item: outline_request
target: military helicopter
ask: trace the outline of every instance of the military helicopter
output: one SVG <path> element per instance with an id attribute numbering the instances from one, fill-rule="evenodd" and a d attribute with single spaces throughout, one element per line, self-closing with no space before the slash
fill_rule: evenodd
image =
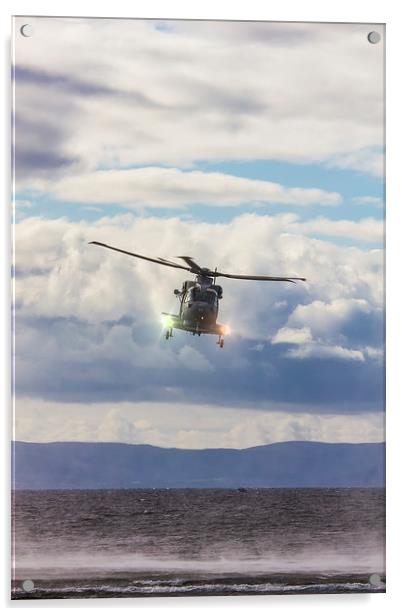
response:
<path id="1" fill-rule="evenodd" d="M 224 344 L 224 336 L 230 332 L 228 326 L 217 323 L 219 303 L 223 296 L 222 286 L 216 284 L 216 278 L 221 277 L 242 280 L 273 281 L 282 281 L 294 283 L 298 280 L 305 282 L 306 278 L 289 277 L 255 276 L 229 274 L 203 267 L 197 264 L 192 257 L 186 256 L 177 257 L 185 262 L 187 266 L 161 258 L 151 258 L 99 242 L 93 241 L 89 243 L 161 265 L 173 268 L 185 270 L 195 275 L 195 280 L 187 280 L 183 282 L 181 290 L 175 289 L 174 294 L 180 301 L 179 314 L 162 313 L 163 317 L 162 321 L 166 329 L 165 336 L 167 340 L 173 336 L 173 329 L 183 330 L 199 336 L 203 334 L 214 334 L 218 336 L 217 344 L 222 348 Z"/>

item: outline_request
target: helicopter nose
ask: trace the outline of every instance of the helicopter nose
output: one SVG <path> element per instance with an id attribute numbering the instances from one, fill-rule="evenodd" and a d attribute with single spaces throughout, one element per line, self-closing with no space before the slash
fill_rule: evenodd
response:
<path id="1" fill-rule="evenodd" d="M 207 304 L 200 304 L 195 307 L 194 308 L 194 315 L 197 320 L 201 321 L 205 321 L 209 319 L 210 317 L 211 311 L 211 307 Z"/>

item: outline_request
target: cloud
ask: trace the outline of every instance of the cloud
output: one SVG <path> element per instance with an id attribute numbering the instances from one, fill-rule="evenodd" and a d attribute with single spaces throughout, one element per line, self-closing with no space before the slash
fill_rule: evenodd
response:
<path id="1" fill-rule="evenodd" d="M 340 299 L 327 303 L 317 300 L 309 304 L 297 306 L 288 319 L 287 325 L 279 330 L 272 339 L 272 344 L 284 344 L 297 345 L 296 348 L 287 349 L 284 353 L 286 357 L 297 359 L 316 358 L 336 358 L 363 362 L 381 356 L 382 346 L 374 347 L 367 346 L 368 340 L 374 341 L 379 345 L 383 345 L 382 323 L 382 312 L 370 305 L 366 300 L 358 299 Z M 357 342 L 361 348 L 353 348 Z M 345 347 L 347 340 L 349 345 Z"/>
<path id="2" fill-rule="evenodd" d="M 19 65 L 16 64 L 13 75 L 15 83 L 40 85 L 40 86 L 60 89 L 70 93 L 88 96 L 103 95 L 117 95 L 117 92 L 105 86 L 97 85 L 88 81 L 82 81 L 71 76 L 44 71 Z"/>
<path id="3" fill-rule="evenodd" d="M 282 413 L 274 413 L 267 415 L 250 416 L 235 424 L 230 430 L 225 440 L 231 447 L 239 447 L 241 442 L 250 446 L 277 442 L 294 441 L 345 442 L 378 442 L 383 440 L 383 419 L 381 415 L 377 416 L 362 415 L 357 418 L 352 416 L 334 416 Z"/>
<path id="4" fill-rule="evenodd" d="M 383 155 L 383 47 L 368 45 L 366 24 L 338 24 L 218 23 L 209 21 L 166 21 L 161 29 L 154 20 L 123 20 L 31 17 L 35 32 L 35 44 L 16 36 L 17 173 L 20 188 L 26 188 L 40 176 L 45 177 L 51 173 L 61 177 L 102 169 L 167 165 L 181 168 L 203 160 L 279 160 L 300 163 L 322 163 L 372 174 L 382 173 Z M 20 27 L 22 18 L 16 18 L 16 28 Z"/>
<path id="5" fill-rule="evenodd" d="M 384 175 L 384 166 L 385 162 L 383 149 L 376 147 L 374 148 L 371 147 L 351 152 L 336 155 L 329 161 L 328 166 L 337 167 L 343 169 L 349 169 L 364 172 L 370 175 L 381 177 Z"/>
<path id="6" fill-rule="evenodd" d="M 59 200 L 86 203 L 115 203 L 131 208 L 141 208 L 147 206 L 163 208 L 175 208 L 195 204 L 223 206 L 238 206 L 243 204 L 276 203 L 295 205 L 310 205 L 315 204 L 331 206 L 340 204 L 342 200 L 341 195 L 314 188 L 288 188 L 276 183 L 238 177 L 218 172 L 184 171 L 174 168 L 149 167 L 140 169 L 97 171 L 87 174 L 69 176 L 55 182 L 39 181 L 31 185 Z"/>
<path id="7" fill-rule="evenodd" d="M 367 314 L 372 309 L 366 299 L 348 299 L 340 298 L 327 303 L 319 300 L 316 300 L 309 304 L 301 305 L 297 306 L 288 319 L 288 323 L 294 325 L 308 324 L 309 328 L 314 332 L 320 334 L 331 334 L 341 328 L 343 324 L 356 314 Z"/>
<path id="8" fill-rule="evenodd" d="M 178 356 L 179 361 L 182 365 L 188 369 L 192 370 L 201 371 L 209 371 L 213 370 L 213 366 L 200 352 L 193 348 L 185 344 L 180 350 Z"/>
<path id="9" fill-rule="evenodd" d="M 383 243 L 385 231 L 385 224 L 383 220 L 379 220 L 372 218 L 361 219 L 357 221 L 347 220 L 332 220 L 320 217 L 304 222 L 293 224 L 294 229 L 309 235 L 334 237 L 351 239 L 359 241 L 379 243 Z"/>
<path id="10" fill-rule="evenodd" d="M 286 352 L 287 357 L 299 359 L 312 358 L 336 358 L 350 360 L 364 361 L 364 354 L 359 350 L 345 348 L 338 346 L 330 346 L 323 344 L 306 344 L 301 347 L 295 349 L 291 349 Z"/>
<path id="11" fill-rule="evenodd" d="M 375 348 L 368 346 L 363 350 L 368 357 L 377 359 L 382 360 L 384 356 L 384 348 Z"/>
<path id="12" fill-rule="evenodd" d="M 311 331 L 310 328 L 306 327 L 300 328 L 294 328 L 284 327 L 279 330 L 273 337 L 271 341 L 273 345 L 274 344 L 279 344 L 283 343 L 290 344 L 301 344 L 312 341 Z"/>
<path id="13" fill-rule="evenodd" d="M 243 448 L 270 443 L 297 440 L 328 442 L 379 442 L 384 440 L 384 417 L 382 413 L 361 413 L 358 417 L 351 414 L 328 414 L 279 411 L 274 407 L 264 412 L 256 411 L 251 408 L 223 408 L 215 405 L 171 404 L 161 402 L 157 404 L 147 402 L 114 404 L 102 403 L 88 405 L 76 403 L 64 403 L 26 398 L 18 398 L 15 439 L 30 442 L 76 441 L 97 442 L 145 443 L 157 446 L 201 449 L 218 447 Z"/>
<path id="14" fill-rule="evenodd" d="M 141 442 L 141 440 L 137 440 L 141 435 L 135 424 L 131 422 L 122 414 L 118 408 L 113 408 L 101 418 L 98 418 L 98 425 L 96 430 L 94 431 L 95 439 L 90 439 L 102 442 L 109 442 L 132 443 Z M 87 427 L 83 421 L 82 427 L 84 432 Z M 64 438 L 63 440 L 68 440 L 68 438 Z"/>
<path id="15" fill-rule="evenodd" d="M 68 174 L 79 169 L 81 163 L 78 155 L 66 153 L 65 142 L 68 137 L 68 117 L 74 114 L 74 101 L 69 106 L 68 101 L 62 99 L 59 93 L 55 93 L 53 103 L 53 109 L 47 109 L 42 101 L 41 94 L 35 91 L 31 93 L 26 91 L 19 99 L 17 90 L 16 95 L 19 101 L 14 117 L 15 139 L 14 148 L 15 152 L 14 163 L 16 184 L 27 177 L 37 180 L 41 177 L 50 177 L 54 178 Z M 60 116 L 64 116 L 66 121 L 61 125 Z M 39 147 L 39 144 L 46 144 L 46 147 Z M 31 113 L 34 108 L 36 113 Z M 30 109 L 25 112 L 26 107 Z"/>
<path id="16" fill-rule="evenodd" d="M 360 205 L 371 205 L 379 207 L 383 207 L 384 203 L 384 201 L 382 198 L 374 196 L 357 196 L 352 199 L 352 202 L 357 204 Z"/>
<path id="17" fill-rule="evenodd" d="M 128 214 L 91 222 L 27 218 L 16 224 L 16 276 L 15 280 L 17 389 L 19 395 L 40 396 L 56 400 L 96 401 L 153 400 L 236 406 L 252 405 L 261 410 L 270 402 L 287 404 L 304 403 L 325 412 L 352 404 L 355 413 L 382 408 L 383 401 L 381 354 L 383 343 L 383 251 L 353 248 L 286 232 L 294 217 L 242 215 L 225 224 L 199 223 L 172 218 L 143 218 Z M 161 311 L 174 312 L 178 307 L 172 291 L 185 277 L 176 272 L 86 244 L 94 239 L 144 254 L 171 258 L 178 253 L 191 254 L 203 265 L 234 273 L 255 273 L 307 277 L 307 282 L 298 284 L 226 281 L 218 321 L 232 328 L 224 349 L 218 348 L 213 337 L 193 337 L 179 330 L 169 342 L 164 339 L 160 319 Z"/>

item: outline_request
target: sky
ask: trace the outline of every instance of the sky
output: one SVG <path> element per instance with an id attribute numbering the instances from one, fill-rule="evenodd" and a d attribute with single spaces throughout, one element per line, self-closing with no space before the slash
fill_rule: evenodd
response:
<path id="1" fill-rule="evenodd" d="M 384 384 L 383 350 L 384 336 L 384 147 L 383 38 L 374 46 L 367 41 L 370 25 L 48 18 L 29 18 L 34 36 L 22 37 L 19 30 L 27 18 L 16 18 L 14 67 L 15 171 L 15 438 L 28 441 L 114 441 L 176 447 L 246 447 L 280 441 L 370 442 L 383 440 Z M 181 287 L 181 273 L 88 245 L 95 240 L 147 255 L 171 259 L 180 254 L 190 255 L 205 266 L 235 273 L 307 277 L 301 284 L 225 281 L 219 321 L 231 327 L 223 350 L 212 336 L 193 337 L 181 331 L 165 341 L 159 313 L 179 308 L 172 289 Z"/>

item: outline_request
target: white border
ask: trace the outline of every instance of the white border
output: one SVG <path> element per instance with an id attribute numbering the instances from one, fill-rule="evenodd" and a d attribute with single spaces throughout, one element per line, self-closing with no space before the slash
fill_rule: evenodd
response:
<path id="1" fill-rule="evenodd" d="M 4 57 L 2 64 L 2 92 L 9 92 L 10 15 L 42 15 L 227 19 L 260 19 L 284 21 L 350 21 L 387 24 L 387 412 L 387 529 L 389 538 L 387 544 L 387 595 L 334 595 L 326 596 L 189 598 L 171 599 L 86 600 L 10 603 L 7 599 L 9 592 L 9 561 L 6 553 L 3 558 L 1 574 L 3 606 L 13 609 L 65 608 L 80 612 L 84 609 L 113 609 L 125 607 L 148 612 L 161 609 L 170 614 L 180 608 L 200 613 L 213 607 L 240 614 L 245 609 L 263 613 L 273 608 L 285 614 L 297 611 L 298 616 L 315 613 L 364 612 L 365 616 L 378 615 L 378 611 L 397 606 L 399 585 L 399 527 L 402 521 L 400 485 L 400 441 L 402 437 L 400 393 L 401 368 L 397 353 L 402 346 L 401 331 L 400 287 L 401 281 L 399 262 L 402 229 L 401 212 L 400 152 L 402 139 L 399 117 L 402 106 L 400 86 L 401 29 L 399 3 L 392 0 L 337 0 L 333 2 L 314 0 L 282 0 L 277 3 L 252 0 L 239 4 L 209 0 L 193 3 L 183 0 L 151 0 L 147 2 L 115 0 L 91 2 L 91 0 L 60 0 L 56 3 L 49 0 L 6 0 L 2 3 L 0 24 Z M 7 208 L 9 201 L 9 145 L 6 140 L 1 152 L 4 193 L 4 206 L 2 214 L 2 252 L 6 266 L 1 285 L 1 324 L 5 340 L 9 340 L 10 319 L 8 266 L 10 262 L 9 219 Z M 9 494 L 9 449 L 8 440 L 11 433 L 9 417 L 10 365 L 9 347 L 3 345 L 4 366 L 0 369 L 3 422 L 3 463 L 4 495 Z M 3 134 L 9 135 L 9 102 L 3 94 Z M 3 509 L 3 546 L 9 545 L 8 511 Z"/>

